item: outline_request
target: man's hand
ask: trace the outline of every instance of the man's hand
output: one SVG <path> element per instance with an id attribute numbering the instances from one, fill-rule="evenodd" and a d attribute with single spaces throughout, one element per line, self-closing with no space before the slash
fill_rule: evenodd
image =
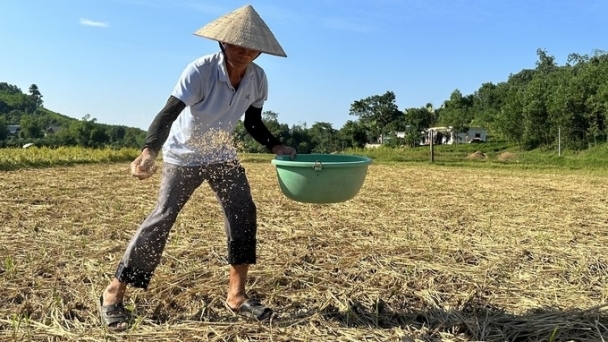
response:
<path id="1" fill-rule="evenodd" d="M 156 153 L 148 148 L 145 148 L 141 153 L 131 164 L 131 172 L 132 176 L 136 177 L 141 180 L 145 179 L 150 177 L 156 172 L 157 168 L 155 164 Z"/>
<path id="2" fill-rule="evenodd" d="M 277 155 L 290 155 L 292 160 L 296 158 L 297 153 L 295 149 L 291 147 L 283 145 L 277 145 L 272 148 L 272 152 L 276 154 Z"/>

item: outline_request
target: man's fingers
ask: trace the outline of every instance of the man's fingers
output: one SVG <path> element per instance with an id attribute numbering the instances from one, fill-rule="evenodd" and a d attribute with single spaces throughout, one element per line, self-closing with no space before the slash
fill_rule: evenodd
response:
<path id="1" fill-rule="evenodd" d="M 279 155 L 290 155 L 290 157 L 292 160 L 296 158 L 297 154 L 297 152 L 294 148 L 288 147 L 282 147 L 276 151 L 276 154 Z"/>
<path id="2" fill-rule="evenodd" d="M 133 175 L 137 172 L 140 165 L 141 159 L 141 157 L 137 157 L 131 164 L 131 172 Z"/>
<path id="3" fill-rule="evenodd" d="M 153 158 L 143 158 L 141 164 L 146 166 L 148 167 L 155 164 L 155 159 Z"/>
<path id="4" fill-rule="evenodd" d="M 143 158 L 139 155 L 131 164 L 131 172 L 132 176 L 136 177 L 141 180 L 147 178 L 151 176 L 155 173 L 156 169 L 154 158 Z"/>
<path id="5" fill-rule="evenodd" d="M 153 174 L 156 170 L 156 169 L 155 165 L 139 165 L 137 168 L 138 173 L 145 174 Z"/>

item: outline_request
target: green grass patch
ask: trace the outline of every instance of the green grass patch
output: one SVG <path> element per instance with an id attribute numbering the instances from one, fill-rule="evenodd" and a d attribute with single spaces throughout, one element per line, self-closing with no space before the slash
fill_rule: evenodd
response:
<path id="1" fill-rule="evenodd" d="M 458 167 L 504 168 L 535 169 L 551 170 L 556 169 L 586 169 L 598 172 L 608 169 L 608 144 L 604 144 L 581 151 L 573 151 L 565 150 L 559 155 L 556 149 L 539 149 L 526 151 L 515 145 L 501 142 L 480 144 L 438 145 L 434 147 L 434 160 L 431 164 L 431 151 L 429 146 L 421 146 L 413 148 L 397 148 L 383 147 L 371 149 L 349 149 L 341 153 L 367 156 L 373 159 L 375 163 L 419 163 Z M 24 168 L 38 168 L 93 163 L 129 162 L 138 156 L 141 150 L 128 148 L 116 149 L 109 148 L 101 149 L 94 149 L 78 147 L 42 148 L 33 147 L 28 149 L 12 148 L 0 149 L 0 170 L 12 170 Z M 275 155 L 271 154 L 239 153 L 240 162 L 247 163 L 270 163 Z"/>
<path id="2" fill-rule="evenodd" d="M 564 150 L 560 155 L 556 149 L 538 149 L 527 151 L 516 145 L 496 142 L 498 143 L 447 145 L 438 145 L 434 147 L 434 159 L 432 163 L 437 165 L 458 167 L 463 166 L 472 167 L 495 168 L 547 169 L 586 169 L 601 171 L 608 169 L 608 144 L 604 144 L 581 151 Z M 343 153 L 368 156 L 378 163 L 426 163 L 431 164 L 431 150 L 429 146 L 420 146 L 413 148 L 393 148 L 383 147 L 372 149 L 350 149 Z"/>
<path id="3" fill-rule="evenodd" d="M 140 151 L 137 149 L 130 149 L 126 148 L 116 149 L 107 148 L 103 149 L 93 149 L 78 147 L 62 147 L 58 148 L 35 147 L 26 149 L 12 148 L 0 149 L 0 169 L 5 171 L 26 168 L 38 168 L 93 163 L 105 163 L 130 161 L 137 157 Z"/>

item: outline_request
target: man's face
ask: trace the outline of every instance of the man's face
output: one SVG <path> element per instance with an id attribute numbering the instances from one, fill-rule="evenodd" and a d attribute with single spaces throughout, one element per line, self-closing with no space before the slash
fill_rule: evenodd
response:
<path id="1" fill-rule="evenodd" d="M 259 51 L 254 50 L 226 43 L 222 43 L 224 48 L 228 63 L 234 67 L 240 69 L 245 68 L 256 58 L 260 55 Z"/>

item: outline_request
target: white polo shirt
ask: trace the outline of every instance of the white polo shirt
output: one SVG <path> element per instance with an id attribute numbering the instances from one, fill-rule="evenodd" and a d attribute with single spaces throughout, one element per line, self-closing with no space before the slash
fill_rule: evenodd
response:
<path id="1" fill-rule="evenodd" d="M 184 166 L 198 166 L 210 163 L 236 160 L 237 156 L 236 150 L 232 141 L 232 134 L 238 121 L 250 105 L 261 109 L 266 100 L 268 91 L 267 79 L 264 70 L 252 62 L 245 72 L 237 91 L 230 83 L 225 64 L 223 52 L 201 57 L 188 65 L 183 72 L 171 95 L 186 103 L 186 107 L 173 124 L 168 137 L 163 146 L 163 162 Z"/>

